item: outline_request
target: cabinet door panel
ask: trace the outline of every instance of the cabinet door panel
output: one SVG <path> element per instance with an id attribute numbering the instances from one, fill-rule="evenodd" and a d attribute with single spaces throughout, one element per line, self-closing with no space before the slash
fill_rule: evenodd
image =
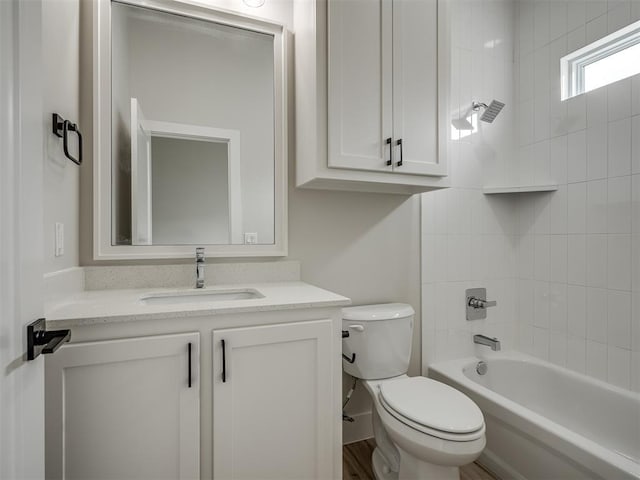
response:
<path id="1" fill-rule="evenodd" d="M 333 167 L 382 171 L 392 171 L 386 163 L 389 157 L 389 147 L 384 141 L 392 136 L 392 91 L 391 0 L 343 0 L 328 2 L 328 166 Z"/>
<path id="2" fill-rule="evenodd" d="M 393 5 L 393 79 L 394 161 L 394 172 L 403 173 L 433 175 L 446 174 L 446 169 L 439 158 L 438 141 L 439 137 L 438 122 L 438 0 L 394 0 Z M 397 163 L 400 158 L 400 148 L 397 144 L 397 139 L 402 139 L 402 166 Z"/>
<path id="3" fill-rule="evenodd" d="M 214 477 L 222 479 L 316 479 L 333 477 L 333 403 L 331 363 L 332 351 L 331 342 L 332 320 L 306 322 L 213 331 Z M 225 341 L 226 382 L 222 381 L 222 348 L 221 340 Z"/>
<path id="4" fill-rule="evenodd" d="M 199 333 L 70 344 L 46 360 L 46 458 L 47 478 L 81 479 L 191 479 L 199 477 L 199 383 L 198 379 Z M 189 345 L 191 342 L 191 388 L 188 387 Z"/>

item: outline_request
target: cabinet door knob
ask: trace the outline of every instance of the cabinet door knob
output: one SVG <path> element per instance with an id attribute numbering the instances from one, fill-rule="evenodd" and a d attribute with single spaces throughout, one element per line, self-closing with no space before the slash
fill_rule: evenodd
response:
<path id="1" fill-rule="evenodd" d="M 389 145 L 389 160 L 386 161 L 387 166 L 391 166 L 393 163 L 393 153 L 392 138 L 390 137 L 388 138 L 387 138 L 385 143 L 388 145 Z"/>
<path id="2" fill-rule="evenodd" d="M 402 139 L 398 139 L 397 142 L 397 144 L 400 148 L 400 158 L 396 165 L 397 166 L 399 167 L 403 165 L 403 143 Z"/>

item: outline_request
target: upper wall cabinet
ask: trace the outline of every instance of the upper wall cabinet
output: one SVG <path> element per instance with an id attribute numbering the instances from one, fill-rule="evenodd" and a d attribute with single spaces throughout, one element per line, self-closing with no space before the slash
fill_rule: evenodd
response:
<path id="1" fill-rule="evenodd" d="M 301 0 L 295 3 L 296 53 L 296 89 L 297 185 L 302 187 L 410 194 L 448 186 L 446 155 L 446 117 L 448 93 L 448 26 L 445 0 L 375 0 L 313 1 Z"/>
<path id="2" fill-rule="evenodd" d="M 176 258 L 192 257 L 196 247 L 204 247 L 207 256 L 282 256 L 287 254 L 287 133 L 286 36 L 282 25 L 219 10 L 189 1 L 161 0 L 99 0 L 91 3 L 93 10 L 94 67 L 93 72 L 94 202 L 94 256 L 95 260 Z"/>

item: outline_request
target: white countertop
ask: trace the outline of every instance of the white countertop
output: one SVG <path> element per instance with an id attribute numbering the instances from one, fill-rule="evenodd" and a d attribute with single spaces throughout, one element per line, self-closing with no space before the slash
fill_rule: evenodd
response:
<path id="1" fill-rule="evenodd" d="M 284 282 L 280 283 L 269 283 L 216 285 L 197 290 L 193 288 L 156 288 L 85 291 L 45 305 L 45 311 L 47 322 L 55 323 L 54 328 L 69 327 L 83 325 L 156 319 L 177 318 L 239 313 L 325 307 L 333 307 L 350 305 L 350 299 L 302 282 Z M 157 305 L 147 304 L 140 299 L 156 294 L 193 293 L 215 292 L 228 290 L 235 291 L 253 288 L 265 297 L 261 298 Z"/>

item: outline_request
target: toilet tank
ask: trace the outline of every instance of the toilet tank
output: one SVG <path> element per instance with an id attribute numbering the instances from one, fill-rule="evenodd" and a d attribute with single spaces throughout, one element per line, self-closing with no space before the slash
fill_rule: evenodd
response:
<path id="1" fill-rule="evenodd" d="M 405 374 L 408 369 L 411 350 L 414 315 L 414 310 L 410 305 L 399 303 L 391 303 L 343 308 L 342 313 L 342 330 L 349 332 L 348 337 L 344 338 L 342 346 L 343 354 L 350 358 L 355 354 L 355 360 L 352 364 L 343 358 L 343 368 L 345 372 L 357 378 L 364 379 L 379 379 L 392 377 Z"/>

